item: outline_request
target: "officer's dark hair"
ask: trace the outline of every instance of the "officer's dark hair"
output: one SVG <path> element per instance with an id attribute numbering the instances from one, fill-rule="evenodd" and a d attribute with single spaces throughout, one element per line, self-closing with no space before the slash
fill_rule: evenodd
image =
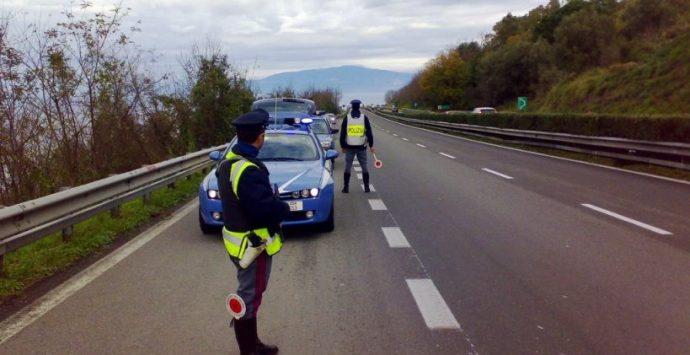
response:
<path id="1" fill-rule="evenodd" d="M 264 131 L 263 129 L 261 130 L 239 130 L 237 131 L 237 135 L 238 141 L 249 144 L 254 143 L 261 134 L 265 132 Z"/>

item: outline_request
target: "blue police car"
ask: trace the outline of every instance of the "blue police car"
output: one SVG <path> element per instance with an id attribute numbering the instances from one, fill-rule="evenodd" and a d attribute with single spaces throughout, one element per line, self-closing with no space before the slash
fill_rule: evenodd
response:
<path id="1" fill-rule="evenodd" d="M 280 198 L 290 205 L 290 213 L 282 225 L 319 225 L 324 231 L 332 231 L 334 227 L 334 183 L 328 161 L 337 157 L 339 152 L 332 150 L 323 150 L 320 143 L 308 126 L 312 121 L 308 118 L 297 119 L 300 124 L 286 124 L 270 125 L 266 131 L 264 144 L 257 157 L 265 164 L 269 171 L 271 184 L 277 185 Z M 214 168 L 201 183 L 199 191 L 199 225 L 203 233 L 216 233 L 223 227 L 221 202 L 219 198 L 217 179 Z M 209 155 L 212 160 L 221 161 L 236 142 L 236 137 L 224 152 L 213 152 Z"/>

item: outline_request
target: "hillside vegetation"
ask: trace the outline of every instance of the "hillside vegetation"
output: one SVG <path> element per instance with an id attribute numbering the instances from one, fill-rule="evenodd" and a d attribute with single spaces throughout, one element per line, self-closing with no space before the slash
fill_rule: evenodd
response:
<path id="1" fill-rule="evenodd" d="M 517 97 L 524 96 L 529 98 L 529 110 L 539 112 L 654 114 L 690 114 L 690 87 L 686 84 L 690 73 L 690 2 L 686 0 L 571 0 L 563 3 L 553 0 L 547 5 L 537 7 L 524 16 L 507 15 L 493 27 L 493 32 L 481 42 L 464 43 L 442 52 L 415 75 L 409 84 L 397 91 L 388 92 L 386 99 L 401 106 L 435 107 L 444 104 L 453 109 L 463 110 L 478 106 L 494 106 L 514 110 Z"/>

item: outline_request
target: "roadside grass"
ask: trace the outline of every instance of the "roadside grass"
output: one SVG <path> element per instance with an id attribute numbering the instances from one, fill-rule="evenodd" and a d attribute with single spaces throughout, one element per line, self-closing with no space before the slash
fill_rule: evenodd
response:
<path id="1" fill-rule="evenodd" d="M 204 176 L 200 173 L 196 173 L 189 179 L 183 179 L 176 182 L 174 189 L 162 188 L 152 192 L 150 202 L 145 206 L 141 197 L 121 205 L 120 218 L 113 218 L 109 211 L 101 213 L 81 223 L 74 225 L 73 234 L 70 242 L 63 242 L 61 232 L 54 233 L 36 242 L 18 249 L 5 255 L 5 275 L 0 280 L 0 304 L 9 298 L 21 295 L 30 286 L 41 280 L 65 269 L 86 256 L 101 252 L 117 238 L 145 225 L 153 218 L 172 208 L 181 205 L 197 194 L 198 187 Z"/>

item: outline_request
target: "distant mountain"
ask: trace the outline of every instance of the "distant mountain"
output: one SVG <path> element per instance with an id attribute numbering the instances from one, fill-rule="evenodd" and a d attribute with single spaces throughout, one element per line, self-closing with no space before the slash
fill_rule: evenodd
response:
<path id="1" fill-rule="evenodd" d="M 318 88 L 339 88 L 343 94 L 343 104 L 348 102 L 353 98 L 361 99 L 366 104 L 379 104 L 384 102 L 385 91 L 396 90 L 409 83 L 413 74 L 376 69 L 372 69 L 360 66 L 342 66 L 333 68 L 305 70 L 275 74 L 260 80 L 254 80 L 254 85 L 263 94 L 269 93 L 275 89 L 289 87 L 299 92 L 312 87 Z"/>

